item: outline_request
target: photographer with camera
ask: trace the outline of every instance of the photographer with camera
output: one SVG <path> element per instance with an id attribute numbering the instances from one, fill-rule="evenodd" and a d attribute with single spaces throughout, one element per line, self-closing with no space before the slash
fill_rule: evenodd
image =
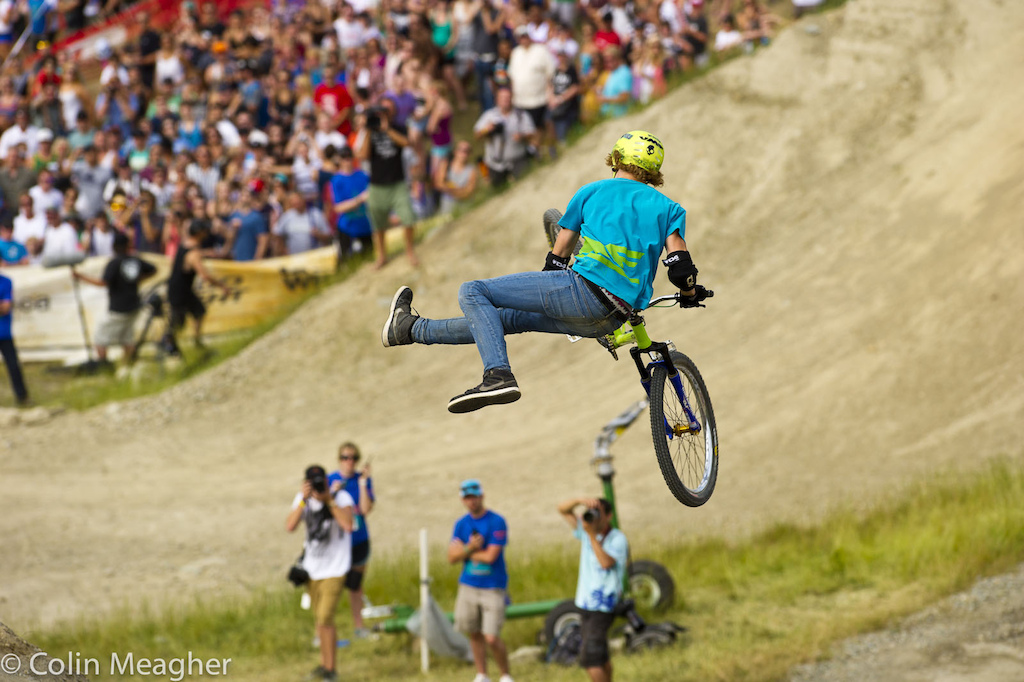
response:
<path id="1" fill-rule="evenodd" d="M 506 184 L 510 175 L 516 179 L 526 170 L 531 155 L 535 154 L 539 135 L 537 128 L 528 114 L 512 106 L 512 92 L 507 88 L 499 88 L 495 95 L 496 106 L 484 112 L 474 126 L 475 138 L 485 140 L 484 155 L 484 162 L 487 167 L 491 185 L 496 188 Z"/>
<path id="2" fill-rule="evenodd" d="M 352 538 L 354 500 L 343 488 L 331 493 L 328 487 L 328 478 L 325 469 L 317 464 L 306 469 L 301 489 L 296 495 L 285 525 L 288 532 L 294 532 L 301 521 L 307 529 L 301 565 L 308 575 L 309 581 L 307 585 L 320 644 L 320 666 L 313 670 L 312 678 L 332 682 L 338 680 L 335 668 L 336 643 L 335 612 L 345 578 L 351 566 Z"/>
<path id="3" fill-rule="evenodd" d="M 506 593 L 508 578 L 504 558 L 504 548 L 507 543 L 507 526 L 504 518 L 485 507 L 482 486 L 477 479 L 469 479 L 460 483 L 460 496 L 468 513 L 456 522 L 448 549 L 448 559 L 451 564 L 462 563 L 463 567 L 460 577 L 454 612 L 456 628 L 468 636 L 477 673 L 474 682 L 490 682 L 486 672 L 486 655 L 488 646 L 501 674 L 499 682 L 510 682 L 507 648 L 499 635 L 505 619 Z"/>
<path id="4" fill-rule="evenodd" d="M 419 263 L 414 251 L 414 239 L 413 226 L 416 221 L 405 179 L 402 150 L 409 144 L 407 130 L 393 122 L 396 110 L 395 104 L 391 99 L 383 98 L 379 106 L 369 109 L 364 121 L 361 117 L 357 119 L 357 125 L 364 134 L 356 152 L 358 159 L 370 162 L 370 178 L 367 207 L 373 232 L 372 236 L 375 252 L 374 268 L 379 269 L 386 263 L 385 233 L 389 227 L 392 213 L 396 214 L 404 231 L 406 253 L 411 265 L 415 267 Z"/>
<path id="5" fill-rule="evenodd" d="M 558 504 L 558 511 L 574 531 L 574 536 L 581 542 L 580 561 L 575 603 L 582 613 L 582 639 L 580 663 L 593 682 L 611 682 L 612 672 L 608 643 L 608 631 L 615 618 L 614 609 L 622 597 L 628 555 L 628 543 L 624 534 L 611 525 L 613 505 L 606 499 L 574 498 Z M 584 508 L 578 517 L 575 511 Z"/>

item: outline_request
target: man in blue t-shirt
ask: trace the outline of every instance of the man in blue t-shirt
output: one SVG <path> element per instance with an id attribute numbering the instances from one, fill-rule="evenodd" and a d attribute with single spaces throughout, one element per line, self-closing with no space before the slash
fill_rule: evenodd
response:
<path id="1" fill-rule="evenodd" d="M 338 152 L 338 169 L 331 179 L 331 194 L 339 240 L 339 260 L 344 260 L 352 251 L 361 252 L 368 246 L 372 231 L 366 204 L 369 193 L 369 177 L 364 171 L 355 168 L 354 156 L 351 147 L 346 147 Z"/>
<path id="2" fill-rule="evenodd" d="M 535 331 L 601 338 L 628 321 L 632 309 L 645 309 L 651 297 L 659 256 L 665 249 L 669 280 L 680 289 L 680 306 L 693 308 L 708 296 L 707 290 L 696 284 L 697 270 L 685 245 L 685 209 L 655 189 L 664 182 L 660 170 L 665 155 L 661 141 L 646 131 L 632 131 L 621 136 L 606 159 L 614 177 L 584 185 L 571 199 L 564 215 L 552 208 L 544 214 L 545 227 L 553 228 L 555 221 L 562 228 L 541 272 L 518 273 L 492 279 L 464 282 L 458 294 L 464 317 L 434 320 L 411 313 L 413 291 L 404 285 L 396 292 L 381 335 L 384 347 L 413 344 L 476 344 L 484 366 L 483 383 L 449 400 L 448 411 L 455 413 L 469 412 L 488 405 L 510 403 L 522 395 L 510 367 L 504 335 Z M 574 265 L 570 269 L 569 260 L 580 237 L 584 242 Z"/>
<path id="3" fill-rule="evenodd" d="M 11 225 L 7 224 L 0 224 L 0 266 L 24 265 L 28 263 L 28 249 L 22 244 L 13 240 L 13 231 Z"/>
<path id="4" fill-rule="evenodd" d="M 263 182 L 258 180 L 250 183 L 250 192 L 245 194 L 243 201 L 243 209 L 230 214 L 228 220 L 231 230 L 229 249 L 235 261 L 248 261 L 262 259 L 266 253 L 269 236 L 269 228 L 267 218 L 259 209 L 258 194 L 263 188 Z M 253 186 L 255 182 L 259 182 L 259 186 Z"/>
<path id="5" fill-rule="evenodd" d="M 504 549 L 507 543 L 507 527 L 504 518 L 485 507 L 482 486 L 478 480 L 470 479 L 462 482 L 460 489 L 463 504 L 468 513 L 456 522 L 448 550 L 448 561 L 453 564 L 462 563 L 454 615 L 456 628 L 468 635 L 477 672 L 475 682 L 486 681 L 486 652 L 489 647 L 493 658 L 501 673 L 500 682 L 511 682 L 507 650 L 500 633 L 505 618 L 506 594 L 508 580 L 504 557 Z"/>
<path id="6" fill-rule="evenodd" d="M 355 502 L 355 512 L 351 536 L 352 546 L 351 567 L 345 578 L 344 586 L 349 591 L 355 638 L 365 639 L 371 636 L 370 631 L 364 627 L 362 616 L 363 600 L 362 584 L 370 556 L 370 540 L 365 517 L 372 511 L 375 501 L 369 462 L 364 465 L 362 471 L 356 471 L 356 466 L 362 457 L 358 448 L 353 442 L 345 442 L 339 448 L 339 470 L 330 474 L 328 480 L 331 491 L 345 490 Z"/>
<path id="7" fill-rule="evenodd" d="M 628 543 L 624 534 L 611 525 L 613 507 L 607 499 L 574 498 L 563 502 L 558 507 L 559 512 L 574 531 L 574 536 L 581 544 L 578 582 L 574 603 L 581 612 L 581 632 L 582 638 L 580 664 L 587 672 L 592 682 L 611 682 L 612 669 L 608 647 L 608 631 L 614 620 L 614 611 L 622 596 L 628 560 Z M 581 508 L 583 512 L 577 517 L 576 510 Z"/>
<path id="8" fill-rule="evenodd" d="M 22 372 L 12 334 L 13 288 L 12 281 L 0 273 L 0 354 L 3 358 L 17 403 L 22 406 L 28 402 L 28 393 L 24 383 Z"/>

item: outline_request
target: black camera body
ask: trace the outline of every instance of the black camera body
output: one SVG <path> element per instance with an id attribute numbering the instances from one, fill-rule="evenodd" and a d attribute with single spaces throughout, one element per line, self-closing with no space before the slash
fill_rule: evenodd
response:
<path id="1" fill-rule="evenodd" d="M 376 132 L 381 130 L 381 117 L 382 109 L 378 107 L 372 107 L 367 112 L 367 126 L 369 130 Z"/>
<path id="2" fill-rule="evenodd" d="M 490 136 L 499 136 L 504 134 L 505 130 L 505 125 L 504 121 L 498 121 L 493 124 L 492 128 L 489 133 Z"/>
<path id="3" fill-rule="evenodd" d="M 314 474 L 308 479 L 313 490 L 318 493 L 324 493 L 327 489 L 327 478 L 321 474 Z"/>
<path id="4" fill-rule="evenodd" d="M 592 523 L 599 518 L 599 514 L 597 510 L 592 508 L 587 508 L 584 512 L 582 516 L 583 521 L 588 523 Z"/>

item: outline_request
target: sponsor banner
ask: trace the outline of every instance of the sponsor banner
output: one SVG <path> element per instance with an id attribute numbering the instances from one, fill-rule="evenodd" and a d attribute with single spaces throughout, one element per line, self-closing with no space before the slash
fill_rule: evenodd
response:
<path id="1" fill-rule="evenodd" d="M 249 329 L 281 313 L 299 301 L 310 291 L 324 284 L 335 270 L 336 251 L 330 246 L 301 254 L 246 263 L 212 260 L 206 261 L 209 272 L 229 285 L 227 291 L 196 281 L 196 292 L 208 307 L 203 333 L 212 335 Z M 3 268 L 3 274 L 13 281 L 15 306 L 13 322 L 13 333 L 18 349 L 28 358 L 80 358 L 84 349 L 86 334 L 93 339 L 97 323 L 103 319 L 108 307 L 108 296 L 105 288 L 79 282 L 77 297 L 70 267 L 44 268 L 40 266 Z M 142 284 L 141 293 L 157 292 L 166 300 L 165 289 L 170 270 L 170 258 L 144 253 L 143 258 L 157 267 L 157 274 Z M 99 279 L 109 258 L 90 258 L 76 267 L 80 272 Z M 163 321 L 154 321 L 148 338 L 153 339 L 164 331 Z M 149 311 L 145 308 L 137 323 L 140 332 Z"/>

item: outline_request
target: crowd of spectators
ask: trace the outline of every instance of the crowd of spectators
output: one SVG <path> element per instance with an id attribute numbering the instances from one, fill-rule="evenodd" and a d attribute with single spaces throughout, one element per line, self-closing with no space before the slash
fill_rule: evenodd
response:
<path id="1" fill-rule="evenodd" d="M 383 231 L 392 226 L 405 227 L 407 255 L 415 263 L 411 225 L 439 212 L 451 212 L 486 184 L 499 186 L 522 174 L 538 157 L 555 156 L 575 125 L 624 115 L 634 103 L 646 103 L 664 94 L 669 75 L 701 67 L 711 51 L 737 50 L 768 40 L 777 20 L 754 0 L 658 0 L 325 0 L 310 3 L 276 0 L 271 8 L 258 5 L 221 17 L 214 2 L 185 2 L 173 25 L 157 27 L 144 11 L 134 14 L 127 42 L 116 48 L 99 39 L 91 61 L 43 44 L 10 56 L 0 76 L 0 223 L 0 265 L 61 259 L 71 249 L 110 257 L 115 233 L 127 233 L 136 252 L 172 255 L 195 220 L 210 224 L 204 255 L 244 261 L 338 244 L 342 256 L 374 248 L 378 266 L 384 264 Z M 0 0 L 0 44 L 6 19 L 22 4 Z M 120 5 L 89 0 L 82 6 L 105 12 Z"/>

